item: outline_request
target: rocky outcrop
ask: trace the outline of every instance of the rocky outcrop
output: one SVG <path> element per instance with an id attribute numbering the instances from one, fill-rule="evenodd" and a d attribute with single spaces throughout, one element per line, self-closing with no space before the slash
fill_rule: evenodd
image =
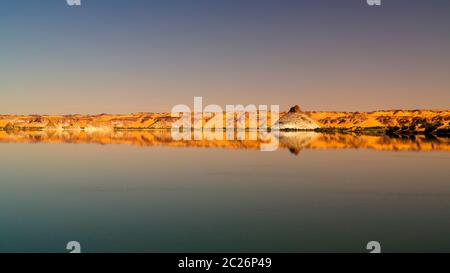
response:
<path id="1" fill-rule="evenodd" d="M 282 116 L 277 123 L 279 130 L 314 130 L 320 128 L 320 127 L 316 122 L 301 111 L 300 106 L 296 105 L 289 110 L 289 112 Z"/>
<path id="2" fill-rule="evenodd" d="M 249 122 L 249 114 L 216 116 L 207 115 L 197 123 L 206 127 L 210 125 L 214 128 L 223 117 L 223 125 L 235 123 L 235 128 L 250 129 L 264 128 L 278 119 L 277 124 L 280 130 L 304 130 L 339 131 L 378 134 L 414 134 L 437 135 L 450 135 L 450 110 L 396 110 L 365 112 L 319 112 L 313 111 L 305 112 L 298 106 L 294 106 L 287 112 L 282 112 L 279 119 L 267 112 L 267 119 L 258 120 L 258 124 Z M 119 115 L 103 114 L 97 115 L 0 115 L 0 130 L 48 130 L 61 131 L 96 130 L 161 129 L 171 129 L 173 123 L 179 119 L 172 117 L 170 113 L 133 113 L 135 114 Z"/>
<path id="3" fill-rule="evenodd" d="M 170 129 L 172 128 L 172 124 L 178 120 L 180 118 L 173 117 L 167 116 L 169 117 L 163 117 L 157 118 L 153 124 L 151 124 L 149 128 L 152 129 Z"/>
<path id="4" fill-rule="evenodd" d="M 288 113 L 301 113 L 302 111 L 299 105 L 294 105 L 296 106 L 291 107 Z"/>
<path id="5" fill-rule="evenodd" d="M 395 134 L 415 134 L 419 133 L 428 134 L 450 134 L 450 110 L 414 110 L 410 111 L 402 110 L 390 110 L 388 111 L 358 112 L 308 112 L 308 116 L 315 120 L 320 126 L 322 130 L 355 132 L 362 131 L 377 131 L 382 133 Z"/>

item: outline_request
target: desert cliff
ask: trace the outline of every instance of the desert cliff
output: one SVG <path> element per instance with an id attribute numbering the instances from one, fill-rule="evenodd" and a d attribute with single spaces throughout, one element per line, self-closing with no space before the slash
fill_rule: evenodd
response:
<path id="1" fill-rule="evenodd" d="M 450 134 L 450 110 L 395 110 L 364 112 L 318 112 L 314 111 L 304 112 L 297 106 L 286 112 L 280 113 L 277 120 L 268 113 L 268 123 L 278 123 L 280 130 L 306 130 L 327 131 L 366 132 L 382 134 L 387 133 Z M 129 130 L 136 129 L 140 130 L 153 129 L 171 129 L 172 125 L 179 118 L 171 117 L 170 113 L 135 113 L 124 115 L 114 115 L 110 114 L 90 115 L 0 115 L 0 130 L 8 131 L 13 130 L 68 130 L 91 131 Z M 248 122 L 248 114 L 234 114 L 234 122 L 236 123 L 244 121 L 243 129 L 255 129 L 263 125 L 260 121 L 256 127 Z M 202 127 L 206 126 L 211 119 L 204 117 L 202 121 Z M 227 124 L 223 114 L 223 124 Z"/>

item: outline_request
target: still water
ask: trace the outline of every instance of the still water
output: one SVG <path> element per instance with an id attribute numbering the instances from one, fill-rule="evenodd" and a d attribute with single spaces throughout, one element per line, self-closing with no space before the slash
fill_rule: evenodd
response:
<path id="1" fill-rule="evenodd" d="M 410 251 L 419 252 L 450 252 L 450 143 L 448 138 L 391 138 L 383 136 L 324 135 L 313 133 L 287 133 L 280 136 L 280 148 L 273 152 L 261 152 L 256 142 L 192 141 L 172 141 L 168 132 L 133 132 L 96 133 L 0 132 L 0 252 L 65 252 L 66 243 L 73 240 L 81 242 L 83 252 L 352 252 L 366 252 L 366 243 L 373 240 L 380 241 L 384 252 Z"/>

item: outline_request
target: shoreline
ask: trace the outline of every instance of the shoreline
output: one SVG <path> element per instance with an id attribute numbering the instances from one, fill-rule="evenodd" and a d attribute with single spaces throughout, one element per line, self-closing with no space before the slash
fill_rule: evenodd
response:
<path id="1" fill-rule="evenodd" d="M 217 148 L 240 149 L 260 149 L 261 145 L 271 141 L 262 139 L 250 140 L 247 136 L 244 140 L 232 139 L 210 139 L 202 134 L 200 139 L 176 140 L 172 138 L 170 130 L 165 129 L 161 130 L 152 129 L 150 130 L 89 131 L 77 131 L 73 130 L 59 131 L 44 130 L 30 131 L 0 131 L 0 143 L 25 143 L 34 144 L 38 143 L 51 144 L 98 144 L 102 145 L 115 144 L 122 144 L 145 147 L 159 146 L 174 147 Z M 327 133 L 291 131 L 292 132 L 281 132 L 275 136 L 278 140 L 278 147 L 288 149 L 291 153 L 296 154 L 305 149 L 368 149 L 382 151 L 441 151 L 446 152 L 450 151 L 450 137 L 445 137 L 421 135 L 400 136 L 396 137 L 384 135 L 379 136 L 371 135 L 361 135 L 350 133 L 345 134 L 333 133 Z"/>
<path id="2" fill-rule="evenodd" d="M 258 120 L 257 127 L 249 127 L 249 113 L 234 113 L 234 129 L 256 130 L 264 129 L 264 125 L 278 123 L 280 131 L 310 131 L 326 133 L 350 133 L 382 135 L 450 135 L 450 110 L 394 110 L 363 112 L 336 112 L 302 111 L 296 106 L 287 112 L 280 112 L 278 120 L 271 121 L 272 116 L 267 112 L 267 119 L 262 121 Z M 173 123 L 180 119 L 172 116 L 168 113 L 135 113 L 137 114 L 117 115 L 104 114 L 93 115 L 0 115 L 0 130 L 4 131 L 25 130 L 102 130 L 106 131 L 119 130 L 150 130 L 171 129 Z M 202 118 L 200 128 L 210 128 L 214 131 L 215 126 L 222 126 L 227 123 L 225 112 L 222 117 Z"/>

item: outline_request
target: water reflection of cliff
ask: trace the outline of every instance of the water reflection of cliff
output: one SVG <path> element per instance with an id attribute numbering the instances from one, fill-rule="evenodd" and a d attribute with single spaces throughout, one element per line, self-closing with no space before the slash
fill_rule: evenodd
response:
<path id="1" fill-rule="evenodd" d="M 173 140 L 169 130 L 125 131 L 68 131 L 0 131 L 0 143 L 92 143 L 105 145 L 108 144 L 123 144 L 143 146 L 197 147 L 214 148 L 212 147 L 238 149 L 259 149 L 262 143 L 267 143 L 270 141 L 252 140 L 250 132 L 245 132 L 244 140 L 227 140 L 224 134 L 224 140 L 210 140 L 211 137 L 202 135 L 201 140 Z M 431 137 L 423 135 L 418 135 L 406 137 L 375 136 L 343 134 L 324 134 L 312 132 L 280 132 L 279 139 L 279 147 L 289 149 L 292 153 L 297 154 L 303 149 L 370 149 L 388 151 L 450 151 L 450 138 L 446 137 Z"/>

